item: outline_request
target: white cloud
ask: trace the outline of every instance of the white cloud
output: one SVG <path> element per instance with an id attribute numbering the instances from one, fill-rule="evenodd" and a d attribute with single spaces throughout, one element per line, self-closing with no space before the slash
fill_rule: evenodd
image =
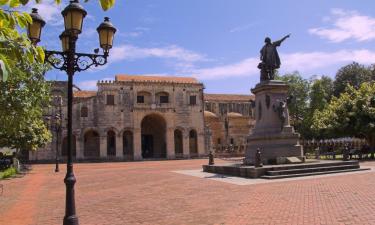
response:
<path id="1" fill-rule="evenodd" d="M 317 73 L 317 71 L 331 66 L 340 65 L 354 61 L 364 64 L 370 64 L 375 62 L 375 52 L 365 49 L 360 50 L 342 50 L 334 52 L 300 52 L 285 54 L 281 54 L 281 59 L 282 63 L 280 71 L 284 73 L 295 71 L 299 71 L 302 73 Z M 257 66 L 260 61 L 258 57 L 250 57 L 234 63 L 215 67 L 196 69 L 191 71 L 192 75 L 202 80 L 216 79 L 220 79 L 234 77 L 238 77 L 259 76 L 259 70 Z"/>
<path id="2" fill-rule="evenodd" d="M 231 33 L 243 31 L 247 30 L 253 27 L 256 23 L 250 23 L 248 24 L 235 27 L 228 31 Z"/>
<path id="3" fill-rule="evenodd" d="M 357 11 L 351 11 L 340 9 L 331 9 L 331 17 L 323 17 L 324 21 L 334 22 L 333 23 L 331 28 L 323 27 L 313 28 L 309 29 L 309 33 L 317 35 L 321 37 L 329 40 L 333 42 L 341 42 L 349 39 L 353 39 L 360 42 L 362 41 L 366 41 L 375 39 L 375 18 L 359 14 Z"/>
<path id="4" fill-rule="evenodd" d="M 194 76 L 198 78 L 203 80 L 214 79 L 219 79 L 231 77 L 239 77 L 253 75 L 260 72 L 257 68 L 258 62 L 259 64 L 259 59 L 254 57 L 252 58 L 248 58 L 236 63 L 220 66 L 208 68 L 199 69 L 195 70 L 192 71 L 193 75 Z"/>
<path id="5" fill-rule="evenodd" d="M 78 82 L 76 85 L 82 90 L 97 90 L 97 83 L 99 80 L 86 80 L 84 81 Z M 114 80 L 113 76 L 112 78 L 110 77 L 106 77 L 101 79 L 100 80 L 109 80 L 113 81 Z"/>
<path id="6" fill-rule="evenodd" d="M 26 10 L 31 13 L 31 8 L 37 8 L 38 12 L 48 25 L 56 26 L 63 25 L 64 22 L 61 13 L 63 6 L 62 4 L 57 5 L 59 4 L 54 3 L 54 0 L 43 0 L 40 4 L 32 3 L 28 6 Z"/>
<path id="7" fill-rule="evenodd" d="M 173 45 L 168 46 L 159 48 L 142 48 L 131 45 L 122 45 L 115 47 L 111 50 L 110 55 L 110 61 L 113 62 L 124 60 L 130 60 L 146 58 L 156 58 L 173 59 L 177 60 L 181 62 L 189 62 L 206 61 L 207 59 L 202 55 L 198 53 Z"/>

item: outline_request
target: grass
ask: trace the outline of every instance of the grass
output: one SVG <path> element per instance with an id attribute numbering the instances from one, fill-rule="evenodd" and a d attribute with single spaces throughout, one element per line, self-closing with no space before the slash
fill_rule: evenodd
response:
<path id="1" fill-rule="evenodd" d="M 1 172 L 0 173 L 0 179 L 3 179 L 11 177 L 17 174 L 17 172 L 15 168 L 13 167 L 11 167 Z"/>

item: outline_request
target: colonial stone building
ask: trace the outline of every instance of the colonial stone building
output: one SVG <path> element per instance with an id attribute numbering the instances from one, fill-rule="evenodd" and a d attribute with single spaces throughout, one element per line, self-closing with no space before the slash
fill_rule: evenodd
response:
<path id="1" fill-rule="evenodd" d="M 234 153 L 243 154 L 246 148 L 246 140 L 251 131 L 254 126 L 253 103 L 254 98 L 250 95 L 240 95 L 218 94 L 204 94 L 205 108 L 204 114 L 205 118 L 205 124 L 207 128 L 209 128 L 210 139 L 211 148 L 217 153 Z"/>
<path id="2" fill-rule="evenodd" d="M 194 78 L 186 77 L 166 77 L 117 75 L 114 81 L 98 81 L 97 85 L 98 91 L 83 91 L 75 86 L 73 109 L 73 155 L 78 160 L 140 160 L 150 158 L 164 158 L 169 159 L 198 157 L 206 155 L 213 148 L 217 148 L 221 145 L 230 144 L 237 146 L 243 145 L 244 137 L 249 134 L 252 124 L 251 96 L 243 95 L 221 95 L 203 94 L 204 85 Z M 52 117 L 61 119 L 61 129 L 56 129 L 56 123 L 51 122 L 53 141 L 43 148 L 35 152 L 30 152 L 29 160 L 50 160 L 55 158 L 57 148 L 59 157 L 66 157 L 67 148 L 66 113 L 66 82 L 53 82 L 52 95 L 62 100 L 57 102 L 61 103 L 61 117 Z M 54 102 L 52 107 L 47 114 L 54 115 L 59 114 L 59 105 Z"/>

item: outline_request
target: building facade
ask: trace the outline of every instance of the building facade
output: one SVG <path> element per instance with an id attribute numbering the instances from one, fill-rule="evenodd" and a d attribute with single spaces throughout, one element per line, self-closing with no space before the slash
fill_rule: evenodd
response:
<path id="1" fill-rule="evenodd" d="M 252 112 L 250 95 L 215 95 L 203 93 L 204 85 L 194 78 L 186 77 L 166 77 L 117 75 L 114 81 L 98 81 L 97 85 L 98 91 L 83 91 L 76 87 L 74 92 L 73 111 L 73 154 L 76 160 L 128 160 L 189 158 L 204 156 L 210 151 L 230 143 L 234 146 L 242 146 L 251 128 Z M 47 114 L 60 119 L 60 123 L 50 121 L 50 125 L 53 136 L 52 142 L 37 151 L 29 153 L 29 159 L 38 161 L 51 160 L 57 156 L 62 159 L 67 156 L 66 105 L 66 82 L 53 82 L 51 93 L 59 104 L 53 103 Z M 56 124 L 60 124 L 58 130 Z"/>
<path id="2" fill-rule="evenodd" d="M 209 130 L 208 135 L 210 138 L 211 149 L 218 154 L 237 155 L 243 155 L 247 144 L 247 138 L 254 126 L 253 103 L 254 99 L 252 95 L 240 95 L 218 94 L 204 94 L 205 108 L 204 114 L 205 120 L 205 125 Z"/>

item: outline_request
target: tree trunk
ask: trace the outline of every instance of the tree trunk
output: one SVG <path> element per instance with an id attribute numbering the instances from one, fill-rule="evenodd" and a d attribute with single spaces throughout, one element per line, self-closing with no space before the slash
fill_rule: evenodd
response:
<path id="1" fill-rule="evenodd" d="M 374 133 L 373 135 L 370 134 L 366 139 L 370 147 L 371 157 L 371 159 L 374 159 L 375 151 L 375 137 Z"/>

